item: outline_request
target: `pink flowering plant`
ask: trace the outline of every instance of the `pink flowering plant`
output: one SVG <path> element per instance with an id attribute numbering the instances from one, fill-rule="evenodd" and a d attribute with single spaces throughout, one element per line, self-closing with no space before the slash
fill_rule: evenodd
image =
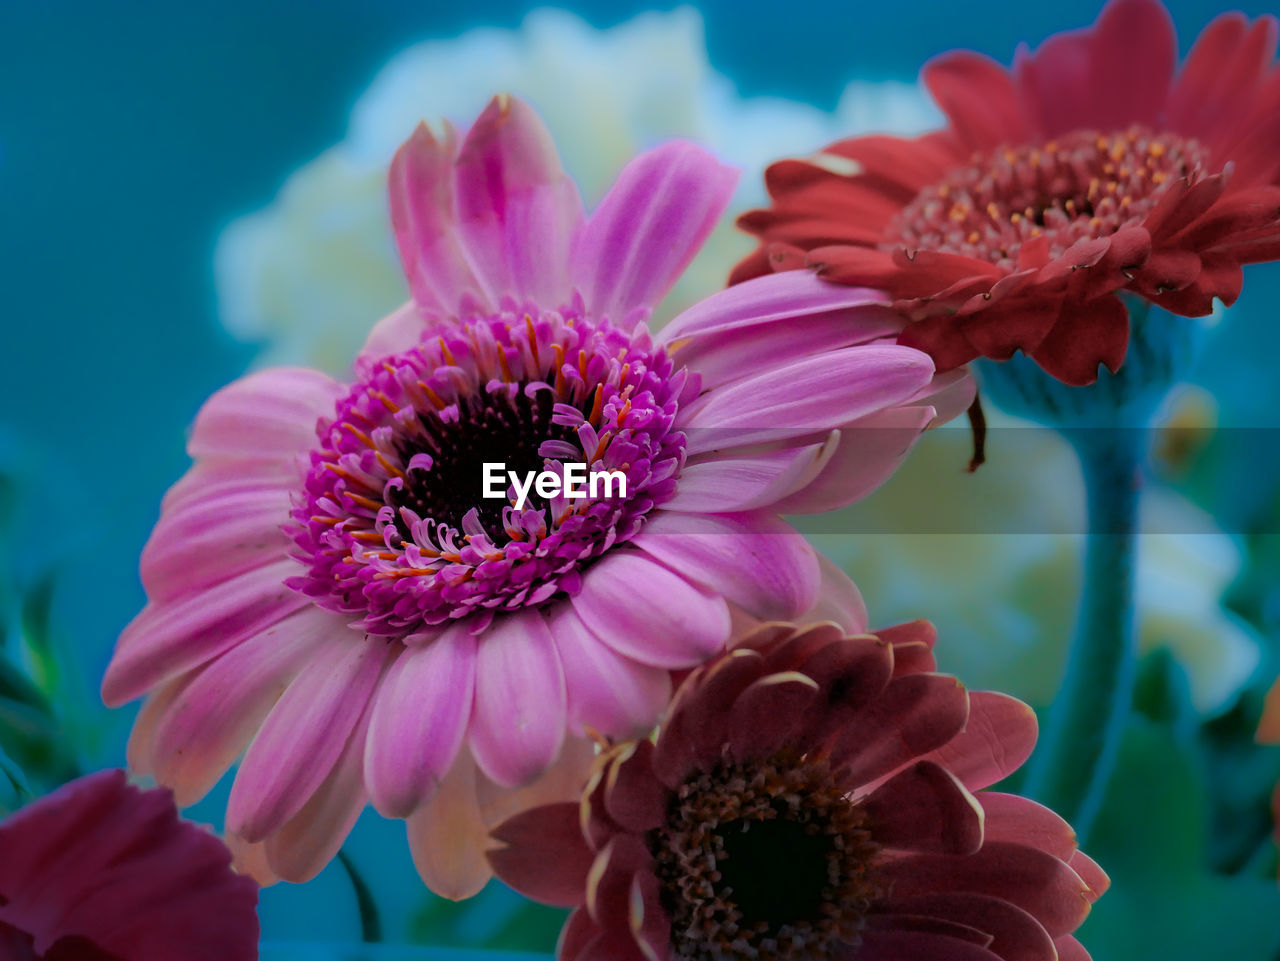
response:
<path id="1" fill-rule="evenodd" d="M 575 793 L 593 752 L 585 733 L 628 737 L 653 727 L 671 692 L 671 672 L 691 669 L 726 648 L 734 619 L 797 618 L 816 603 L 822 578 L 816 552 L 779 514 L 828 510 L 864 496 L 888 476 L 922 430 L 967 408 L 975 389 L 963 370 L 939 377 L 926 354 L 893 343 L 901 322 L 867 290 L 829 285 L 806 272 L 769 277 L 710 296 L 655 335 L 644 322 L 723 213 L 737 175 L 695 145 L 673 142 L 636 158 L 589 217 L 537 116 L 518 99 L 495 98 L 464 136 L 420 126 L 395 157 L 390 172 L 391 219 L 413 299 L 375 327 L 348 384 L 308 369 L 265 369 L 220 390 L 200 411 L 188 446 L 195 465 L 169 493 L 141 563 L 149 604 L 122 635 L 101 689 L 109 705 L 147 696 L 130 744 L 131 767 L 173 788 L 181 805 L 201 799 L 243 751 L 227 807 L 227 830 L 243 867 L 264 881 L 309 879 L 334 856 L 367 801 L 385 816 L 405 819 L 416 866 L 431 889 L 454 898 L 475 893 L 489 879 L 487 829 L 516 811 Z M 613 475 L 618 489 L 578 498 L 521 486 L 528 471 L 564 480 L 569 464 Z M 499 498 L 484 495 L 486 465 L 501 463 L 516 477 Z"/>

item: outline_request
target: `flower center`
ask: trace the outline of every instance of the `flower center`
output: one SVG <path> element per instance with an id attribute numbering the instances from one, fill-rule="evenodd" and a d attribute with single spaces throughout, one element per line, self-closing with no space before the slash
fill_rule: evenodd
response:
<path id="1" fill-rule="evenodd" d="M 295 502 L 290 530 L 308 573 L 289 583 L 331 610 L 359 615 L 355 626 L 375 635 L 404 636 L 456 618 L 535 606 L 579 588 L 581 569 L 610 548 L 635 536 L 648 512 L 672 495 L 683 459 L 684 436 L 671 429 L 685 380 L 642 329 L 633 334 L 585 320 L 577 308 L 558 312 L 510 311 L 449 326 L 403 353 L 367 365 L 330 421 L 320 423 L 303 494 Z M 544 471 L 560 479 L 560 492 L 549 495 L 526 483 Z M 619 481 L 593 489 L 582 481 L 592 472 L 612 472 Z M 583 465 L 572 485 L 574 497 L 563 488 L 567 467 Z"/>
<path id="2" fill-rule="evenodd" d="M 1107 236 L 1149 214 L 1165 191 L 1180 178 L 1197 176 L 1208 154 L 1197 142 L 1136 126 L 1125 132 L 1106 135 L 1082 129 L 1042 145 L 1003 148 L 985 156 L 976 156 L 971 165 L 953 171 L 943 182 L 924 189 L 901 211 L 889 229 L 889 241 L 882 247 L 932 250 L 964 255 L 1014 269 L 1022 244 L 1044 235 L 1050 257 L 1059 256 L 1076 241 Z"/>
<path id="3" fill-rule="evenodd" d="M 768 961 L 802 958 L 818 961 L 832 956 L 835 946 L 857 944 L 867 906 L 876 893 L 873 871 L 877 848 L 865 826 L 865 812 L 839 788 L 826 762 L 780 755 L 764 763 L 725 763 L 686 782 L 671 802 L 667 823 L 651 840 L 665 908 L 672 919 L 672 945 L 678 957 L 690 961 Z"/>

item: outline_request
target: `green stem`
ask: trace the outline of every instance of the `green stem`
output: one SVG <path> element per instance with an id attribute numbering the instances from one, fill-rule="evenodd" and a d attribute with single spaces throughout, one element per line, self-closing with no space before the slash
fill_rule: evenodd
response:
<path id="1" fill-rule="evenodd" d="M 380 915 L 370 889 L 348 855 L 343 851 L 339 851 L 338 858 L 349 878 L 356 898 L 361 924 L 362 940 L 366 943 L 376 943 L 381 941 L 383 936 Z"/>
<path id="2" fill-rule="evenodd" d="M 1083 473 L 1087 504 L 1087 530 L 1082 593 L 1065 675 L 1028 773 L 1027 793 L 1069 820 L 1083 841 L 1100 808 L 1131 707 L 1137 662 L 1134 605 L 1135 542 L 1138 519 L 1141 431 L 1122 429 L 1071 431 Z"/>

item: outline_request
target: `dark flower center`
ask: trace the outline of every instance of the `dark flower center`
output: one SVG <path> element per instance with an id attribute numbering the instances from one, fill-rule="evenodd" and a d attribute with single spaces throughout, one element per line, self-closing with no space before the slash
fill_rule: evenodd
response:
<path id="1" fill-rule="evenodd" d="M 483 497 L 484 464 L 501 462 L 521 476 L 544 468 L 544 458 L 538 453 L 544 440 L 572 441 L 572 427 L 553 422 L 554 402 L 551 393 L 543 391 L 531 398 L 523 393 L 482 397 L 472 396 L 460 399 L 458 419 L 449 421 L 433 416 L 419 416 L 417 429 L 397 438 L 397 452 L 405 465 L 422 453 L 431 458 L 431 468 L 409 471 L 403 486 L 388 490 L 387 503 L 395 509 L 393 521 L 402 539 L 413 538 L 404 509 L 460 531 L 467 513 L 475 509 L 480 525 L 488 530 L 500 530 L 506 501 Z M 528 509 L 545 510 L 546 502 L 532 489 L 528 496 Z"/>
<path id="2" fill-rule="evenodd" d="M 634 537 L 650 510 L 674 494 L 686 440 L 672 428 L 686 379 L 642 330 L 626 332 L 587 320 L 578 305 L 558 311 L 515 310 L 443 326 L 406 352 L 363 364 L 331 420 L 320 423 L 303 494 L 295 502 L 290 530 L 307 573 L 288 584 L 333 611 L 356 615 L 353 624 L 368 633 L 402 638 L 463 617 L 491 618 L 497 613 L 534 606 L 579 590 L 581 571 L 607 550 Z M 560 494 L 538 492 L 536 474 L 551 474 Z M 589 484 L 590 473 L 613 474 L 612 486 Z"/>
<path id="3" fill-rule="evenodd" d="M 829 868 L 834 852 L 834 838 L 822 822 L 792 820 L 786 807 L 774 802 L 774 818 L 763 820 L 745 819 L 721 825 L 719 831 L 723 853 L 716 863 L 721 876 L 718 888 L 721 896 L 732 900 L 748 925 L 766 924 L 771 928 L 798 921 L 819 922 L 823 919 L 823 906 L 830 883 Z"/>
<path id="4" fill-rule="evenodd" d="M 1180 178 L 1197 176 L 1208 154 L 1197 142 L 1135 126 L 1124 132 L 1107 135 L 1082 129 L 1039 145 L 1002 148 L 988 155 L 975 156 L 969 166 L 956 169 L 943 182 L 926 188 L 896 216 L 885 249 L 902 247 L 960 254 L 1015 269 L 1022 245 L 1043 235 L 1051 258 L 1059 255 L 1079 240 L 1107 236 L 1149 214 L 1165 191 Z"/>
<path id="5" fill-rule="evenodd" d="M 672 920 L 672 945 L 677 957 L 691 961 L 777 961 L 799 959 L 818 961 L 832 956 L 836 946 L 857 944 L 865 915 L 875 893 L 874 866 L 877 850 L 864 823 L 866 814 L 837 784 L 826 762 L 781 755 L 763 763 L 723 763 L 714 770 L 689 779 L 672 798 L 666 825 L 651 840 L 664 906 Z"/>

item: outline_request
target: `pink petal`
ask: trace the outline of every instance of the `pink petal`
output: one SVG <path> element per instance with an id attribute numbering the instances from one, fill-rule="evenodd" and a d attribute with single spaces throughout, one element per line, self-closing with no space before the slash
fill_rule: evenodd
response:
<path id="1" fill-rule="evenodd" d="M 607 736 L 623 738 L 641 735 L 653 727 L 671 693 L 670 672 L 623 657 L 596 637 L 583 623 L 571 604 L 558 605 L 552 616 L 551 633 L 564 671 L 567 696 L 567 710 L 571 728 L 580 737 L 587 726 Z"/>
<path id="2" fill-rule="evenodd" d="M 787 271 L 749 280 L 712 294 L 672 320 L 661 332 L 659 340 L 673 350 L 682 351 L 700 342 L 702 337 L 726 333 L 747 333 L 753 328 L 780 325 L 787 329 L 799 329 L 811 317 L 841 311 L 862 340 L 869 340 L 900 330 L 904 323 L 899 319 L 887 330 L 888 316 L 882 311 L 888 304 L 887 296 L 877 291 L 825 282 L 811 271 Z"/>
<path id="3" fill-rule="evenodd" d="M 913 406 L 883 410 L 841 428 L 832 455 L 811 482 L 782 500 L 773 508 L 782 513 L 822 513 L 839 509 L 865 497 L 881 485 L 902 463 L 923 431 L 935 418 L 935 409 Z"/>
<path id="4" fill-rule="evenodd" d="M 189 500 L 163 513 L 143 551 L 140 566 L 142 582 L 152 602 L 171 600 L 184 593 L 199 590 L 288 555 L 290 544 L 280 525 L 289 518 L 291 492 L 283 485 L 265 490 L 241 486 L 208 491 L 208 496 Z"/>
<path id="5" fill-rule="evenodd" d="M 593 566 L 584 577 L 582 591 L 572 598 L 573 607 L 589 630 L 623 656 L 653 666 L 674 669 L 696 666 L 724 648 L 729 632 L 729 614 L 724 599 L 705 593 L 687 580 L 636 551 L 615 551 Z"/>
<path id="6" fill-rule="evenodd" d="M 303 670 L 314 650 L 327 643 L 358 642 L 359 635 L 349 629 L 339 615 L 308 607 L 222 655 L 199 671 L 177 696 L 157 724 L 150 753 L 151 764 L 157 781 L 173 789 L 179 806 L 191 805 L 207 794 L 245 748 L 291 681 Z"/>
<path id="7" fill-rule="evenodd" d="M 395 310 L 375 324 L 356 358 L 359 365 L 373 363 L 392 355 L 401 353 L 415 346 L 432 330 L 442 322 L 439 315 L 426 313 L 417 302 L 411 300 Z"/>
<path id="8" fill-rule="evenodd" d="M 913 765 L 882 784 L 862 802 L 873 826 L 872 831 L 877 843 L 894 849 L 960 855 L 974 853 L 983 843 L 983 809 L 977 801 L 950 772 L 936 764 L 925 761 Z"/>
<path id="9" fill-rule="evenodd" d="M 365 806 L 367 799 L 362 772 L 369 728 L 369 714 L 366 710 L 333 769 L 299 811 L 265 841 L 265 855 L 270 868 L 280 879 L 295 883 L 311 880 L 338 854 Z"/>
<path id="10" fill-rule="evenodd" d="M 458 238 L 454 210 L 454 163 L 456 152 L 456 135 L 447 125 L 443 141 L 438 140 L 425 124 L 421 124 L 399 149 L 391 162 L 388 179 L 391 219 L 402 264 L 414 300 L 423 311 L 446 316 L 456 315 L 465 296 L 478 297 L 490 307 L 496 306 L 496 301 L 484 287 L 467 262 Z"/>
<path id="11" fill-rule="evenodd" d="M 820 575 L 819 596 L 813 607 L 798 623 L 803 625 L 829 621 L 838 624 L 849 636 L 867 632 L 869 620 L 865 602 L 857 587 L 847 574 L 820 553 L 818 557 Z"/>
<path id="12" fill-rule="evenodd" d="M 316 423 L 319 418 L 333 416 L 336 400 L 344 389 L 339 382 L 321 372 L 300 368 L 272 368 L 250 374 L 221 389 L 207 400 L 197 416 L 187 448 L 191 458 L 236 458 L 284 461 L 316 444 Z"/>
<path id="13" fill-rule="evenodd" d="M 680 472 L 676 495 L 661 506 L 668 511 L 705 513 L 746 511 L 775 504 L 812 481 L 834 454 L 839 440 L 838 433 L 833 432 L 829 440 L 757 454 L 703 455 L 709 457 L 686 465 Z"/>
<path id="14" fill-rule="evenodd" d="M 404 818 L 430 799 L 453 764 L 464 737 L 471 716 L 477 657 L 477 640 L 464 625 L 455 625 L 430 643 L 408 647 L 392 665 L 374 697 L 368 749 L 364 757 L 365 777 L 374 807 L 386 818 Z"/>
<path id="15" fill-rule="evenodd" d="M 471 755 L 463 750 L 458 757 L 433 799 L 407 819 L 406 826 L 413 862 L 425 884 L 435 894 L 453 900 L 462 900 L 477 894 L 492 876 L 485 853 L 490 846 L 489 829 L 481 818 L 476 795 L 476 769 Z"/>
<path id="16" fill-rule="evenodd" d="M 166 492 L 162 500 L 162 515 L 192 501 L 198 501 L 210 496 L 220 496 L 237 491 L 254 492 L 267 496 L 280 489 L 295 490 L 302 483 L 304 475 L 300 463 L 301 457 L 275 460 L 216 459 L 197 462 Z"/>
<path id="17" fill-rule="evenodd" d="M 820 577 L 816 554 L 802 535 L 775 515 L 765 512 L 734 514 L 684 514 L 666 510 L 655 513 L 633 543 L 646 554 L 761 619 L 786 620 L 806 612 L 817 598 Z"/>
<path id="18" fill-rule="evenodd" d="M 568 719 L 564 675 L 547 622 L 539 610 L 500 616 L 480 640 L 476 666 L 475 695 L 470 732 L 471 748 L 479 768 L 497 783 L 511 788 L 529 782 L 547 769 L 560 751 Z"/>
<path id="19" fill-rule="evenodd" d="M 729 202 L 739 175 L 693 143 L 673 142 L 650 151 L 630 162 L 587 222 L 573 248 L 572 279 L 583 294 L 589 311 L 598 318 L 607 317 L 619 323 L 635 308 L 650 307 L 661 299 L 695 256 Z"/>
<path id="20" fill-rule="evenodd" d="M 145 699 L 135 719 L 126 747 L 126 757 L 128 769 L 132 774 L 139 776 L 153 776 L 154 768 L 151 758 L 152 746 L 157 726 L 169 708 L 198 672 L 193 672 L 166 682 Z"/>
<path id="21" fill-rule="evenodd" d="M 531 108 L 515 97 L 495 96 L 467 134 L 456 161 L 458 232 L 470 261 L 484 287 L 496 296 L 511 295 L 549 306 L 567 302 L 570 293 L 569 268 L 570 248 L 584 216 L 576 187 L 563 171 L 549 132 Z"/>
<path id="22" fill-rule="evenodd" d="M 899 404 L 926 386 L 933 379 L 934 365 L 925 353 L 894 345 L 870 345 L 842 349 L 773 368 L 705 394 L 681 410 L 677 425 L 689 432 L 687 451 L 689 455 L 827 431 Z"/>
<path id="23" fill-rule="evenodd" d="M 563 802 L 526 811 L 504 822 L 492 831 L 492 838 L 508 846 L 488 852 L 488 860 L 498 878 L 519 893 L 541 903 L 565 907 L 574 907 L 584 902 L 586 877 L 595 856 L 583 837 L 579 821 L 579 803 Z"/>
<path id="24" fill-rule="evenodd" d="M 767 320 L 757 319 L 712 332 L 698 332 L 674 341 L 664 329 L 664 339 L 675 348 L 675 360 L 698 374 L 704 389 L 721 387 L 753 372 L 762 364 L 784 364 L 828 351 L 867 343 L 876 339 L 896 335 L 904 325 L 902 318 L 885 305 L 872 304 L 821 313 Z M 746 282 L 745 286 L 759 285 L 791 276 L 813 277 L 806 271 L 790 271 Z"/>
<path id="25" fill-rule="evenodd" d="M 527 785 L 512 789 L 498 784 L 478 771 L 475 780 L 475 792 L 481 818 L 490 829 L 523 810 L 570 800 L 579 801 L 593 768 L 596 754 L 594 741 L 567 737 L 558 757 L 542 775 Z"/>
<path id="26" fill-rule="evenodd" d="M 330 773 L 356 729 L 393 649 L 385 638 L 365 638 L 337 622 L 344 633 L 329 641 L 282 695 L 251 744 L 233 783 L 227 807 L 227 829 L 252 843 L 265 838 L 300 811 Z"/>
<path id="27" fill-rule="evenodd" d="M 102 697 L 107 706 L 117 706 L 138 697 L 164 681 L 204 663 L 311 603 L 308 599 L 286 587 L 284 581 L 299 572 L 298 562 L 287 558 L 257 569 L 251 570 L 201 592 L 176 601 L 149 604 L 123 631 L 102 684 Z"/>
<path id="28" fill-rule="evenodd" d="M 963 731 L 946 744 L 930 752 L 927 757 L 948 768 L 972 791 L 980 790 L 1002 779 L 1020 767 L 1030 755 L 1038 736 L 1038 726 L 1034 710 L 1015 698 L 993 692 L 973 692 L 970 696 L 969 716 Z"/>

